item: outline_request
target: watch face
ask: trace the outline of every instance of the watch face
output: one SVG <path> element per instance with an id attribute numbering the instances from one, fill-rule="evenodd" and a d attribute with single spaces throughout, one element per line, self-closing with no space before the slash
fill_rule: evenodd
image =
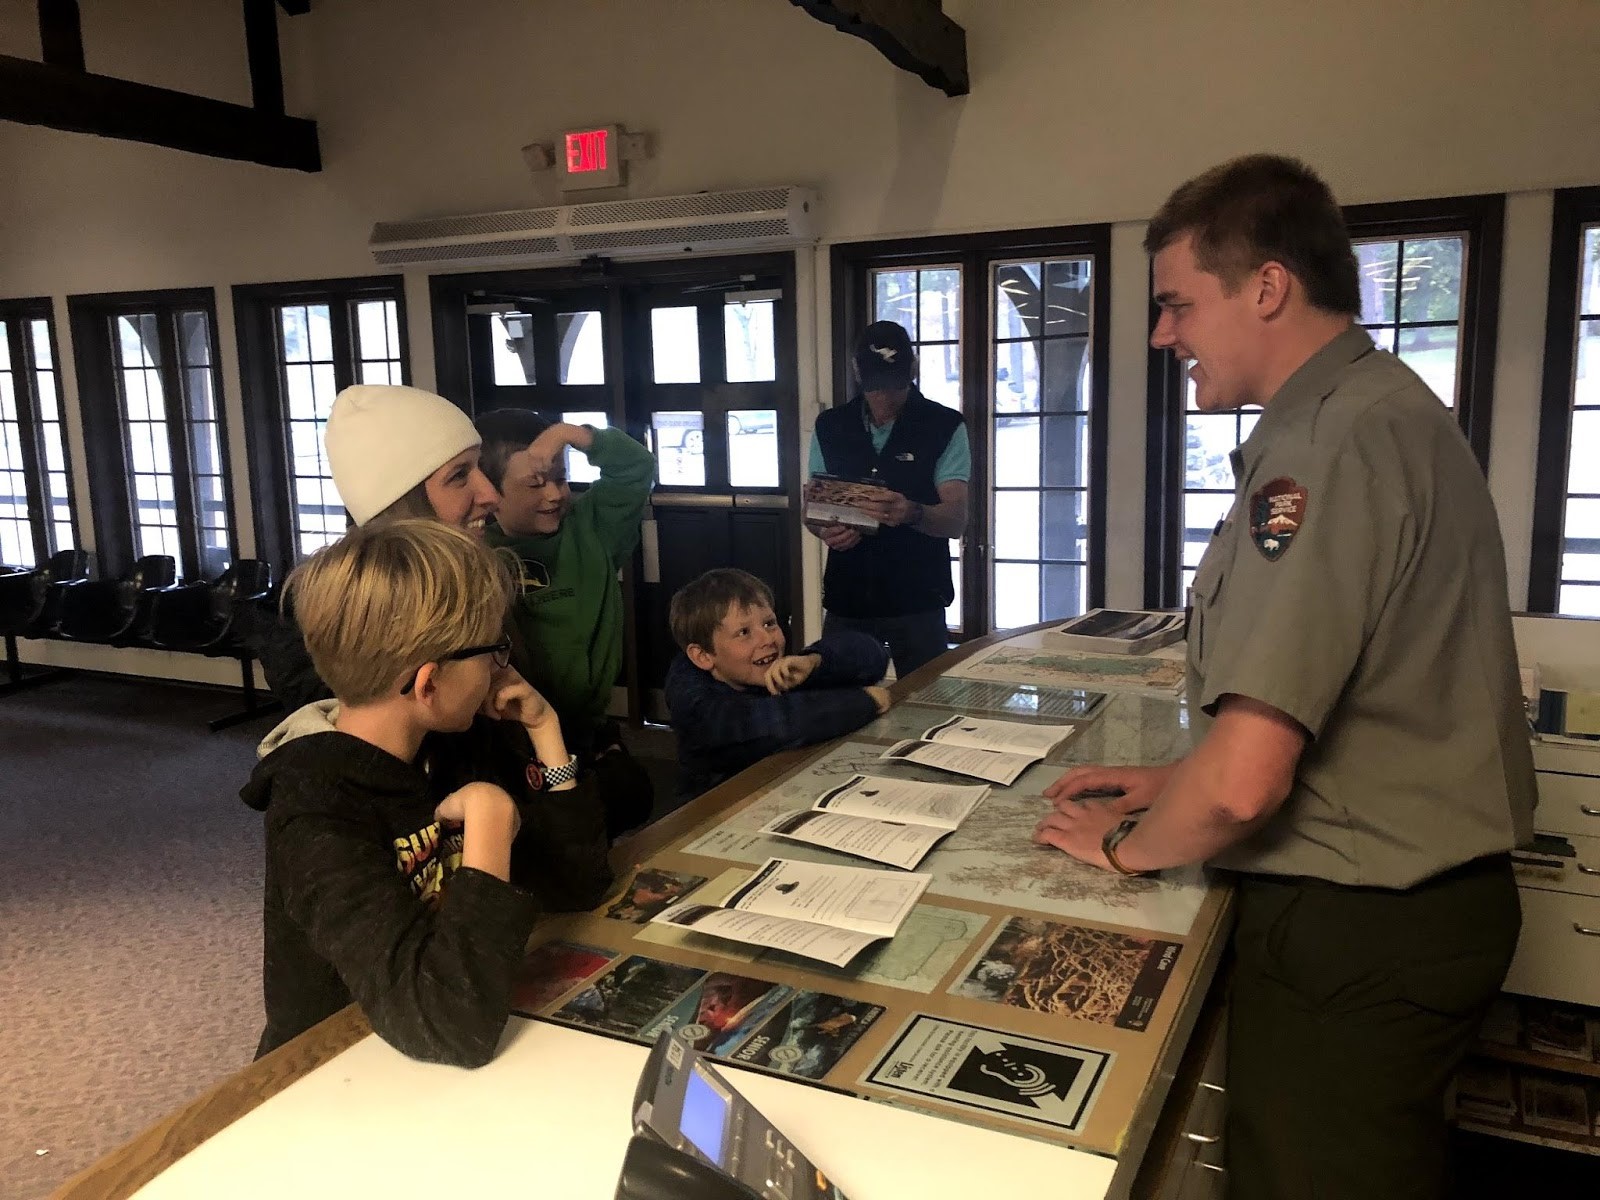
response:
<path id="1" fill-rule="evenodd" d="M 546 782 L 542 765 L 537 759 L 529 761 L 526 767 L 526 778 L 531 789 L 535 791 L 543 790 Z"/>

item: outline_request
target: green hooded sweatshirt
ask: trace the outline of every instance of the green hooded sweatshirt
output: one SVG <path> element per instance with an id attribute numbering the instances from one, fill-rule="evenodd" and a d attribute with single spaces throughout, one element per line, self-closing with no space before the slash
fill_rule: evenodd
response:
<path id="1" fill-rule="evenodd" d="M 486 533 L 490 546 L 507 547 L 522 560 L 525 580 L 512 614 L 521 640 L 516 667 L 555 708 L 568 737 L 576 737 L 603 719 L 623 661 L 624 609 L 618 573 L 639 543 L 641 524 L 654 479 L 655 460 L 648 450 L 620 429 L 596 429 L 587 459 L 600 469 L 600 477 L 576 498 L 557 532 L 546 536 L 512 537 L 495 525 Z"/>

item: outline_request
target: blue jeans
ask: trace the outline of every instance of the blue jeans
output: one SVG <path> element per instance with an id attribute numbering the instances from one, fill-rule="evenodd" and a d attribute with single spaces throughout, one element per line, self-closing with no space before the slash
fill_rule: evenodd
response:
<path id="1" fill-rule="evenodd" d="M 918 668 L 942 654 L 950 647 L 944 609 L 895 616 L 871 618 L 855 618 L 825 613 L 824 634 L 842 630 L 863 632 L 888 645 L 897 679 L 902 679 Z"/>

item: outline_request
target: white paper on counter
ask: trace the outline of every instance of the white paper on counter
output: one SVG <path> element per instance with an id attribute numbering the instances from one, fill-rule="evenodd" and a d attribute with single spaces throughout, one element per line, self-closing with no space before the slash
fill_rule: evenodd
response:
<path id="1" fill-rule="evenodd" d="M 916 866 L 934 845 L 953 831 L 943 827 L 892 822 L 810 809 L 782 814 L 762 827 L 762 833 L 814 845 L 908 870 Z"/>
<path id="2" fill-rule="evenodd" d="M 1037 760 L 1039 756 L 973 749 L 914 739 L 897 742 L 879 757 L 886 761 L 910 761 L 938 769 L 982 779 L 1003 785 L 1010 785 Z"/>
<path id="3" fill-rule="evenodd" d="M 787 918 L 733 910 L 686 901 L 664 911 L 652 919 L 652 923 L 661 923 L 688 930 L 779 950 L 843 967 L 867 946 L 885 936 Z"/>
<path id="4" fill-rule="evenodd" d="M 932 880 L 932 875 L 891 873 L 868 868 L 820 864 L 789 859 L 770 858 L 747 880 L 735 888 L 723 902 L 723 907 L 821 924 L 891 938 Z"/>
<path id="5" fill-rule="evenodd" d="M 987 785 L 949 785 L 858 774 L 818 797 L 812 807 L 849 816 L 933 826 L 948 830 L 956 830 L 989 791 Z"/>
<path id="6" fill-rule="evenodd" d="M 922 735 L 922 740 L 974 749 L 981 749 L 1028 755 L 1034 760 L 1041 759 L 1061 743 L 1077 733 L 1080 725 L 1051 725 L 1016 722 L 958 714 L 927 728 Z"/>

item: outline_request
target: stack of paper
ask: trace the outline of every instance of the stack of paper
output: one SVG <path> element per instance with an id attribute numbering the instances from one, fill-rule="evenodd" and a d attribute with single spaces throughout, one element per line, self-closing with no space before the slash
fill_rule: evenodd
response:
<path id="1" fill-rule="evenodd" d="M 1069 647 L 1096 653 L 1142 654 L 1183 639 L 1185 632 L 1185 619 L 1182 613 L 1094 609 L 1066 623 L 1055 631 Z"/>
<path id="2" fill-rule="evenodd" d="M 811 809 L 782 814 L 763 827 L 762 832 L 909 869 L 915 866 L 936 842 L 958 827 L 989 790 L 987 786 L 953 786 L 857 775 L 818 797 Z"/>
<path id="3" fill-rule="evenodd" d="M 1021 773 L 1079 731 L 1082 726 L 1033 724 L 987 719 L 958 714 L 925 730 L 919 739 L 908 739 L 895 744 L 880 757 L 888 761 L 908 761 L 1009 786 Z"/>
<path id="4" fill-rule="evenodd" d="M 781 950 L 842 967 L 871 942 L 893 936 L 931 881 L 932 875 L 891 873 L 867 868 L 832 866 L 771 858 L 717 907 L 687 900 L 655 916 L 653 922 Z"/>

